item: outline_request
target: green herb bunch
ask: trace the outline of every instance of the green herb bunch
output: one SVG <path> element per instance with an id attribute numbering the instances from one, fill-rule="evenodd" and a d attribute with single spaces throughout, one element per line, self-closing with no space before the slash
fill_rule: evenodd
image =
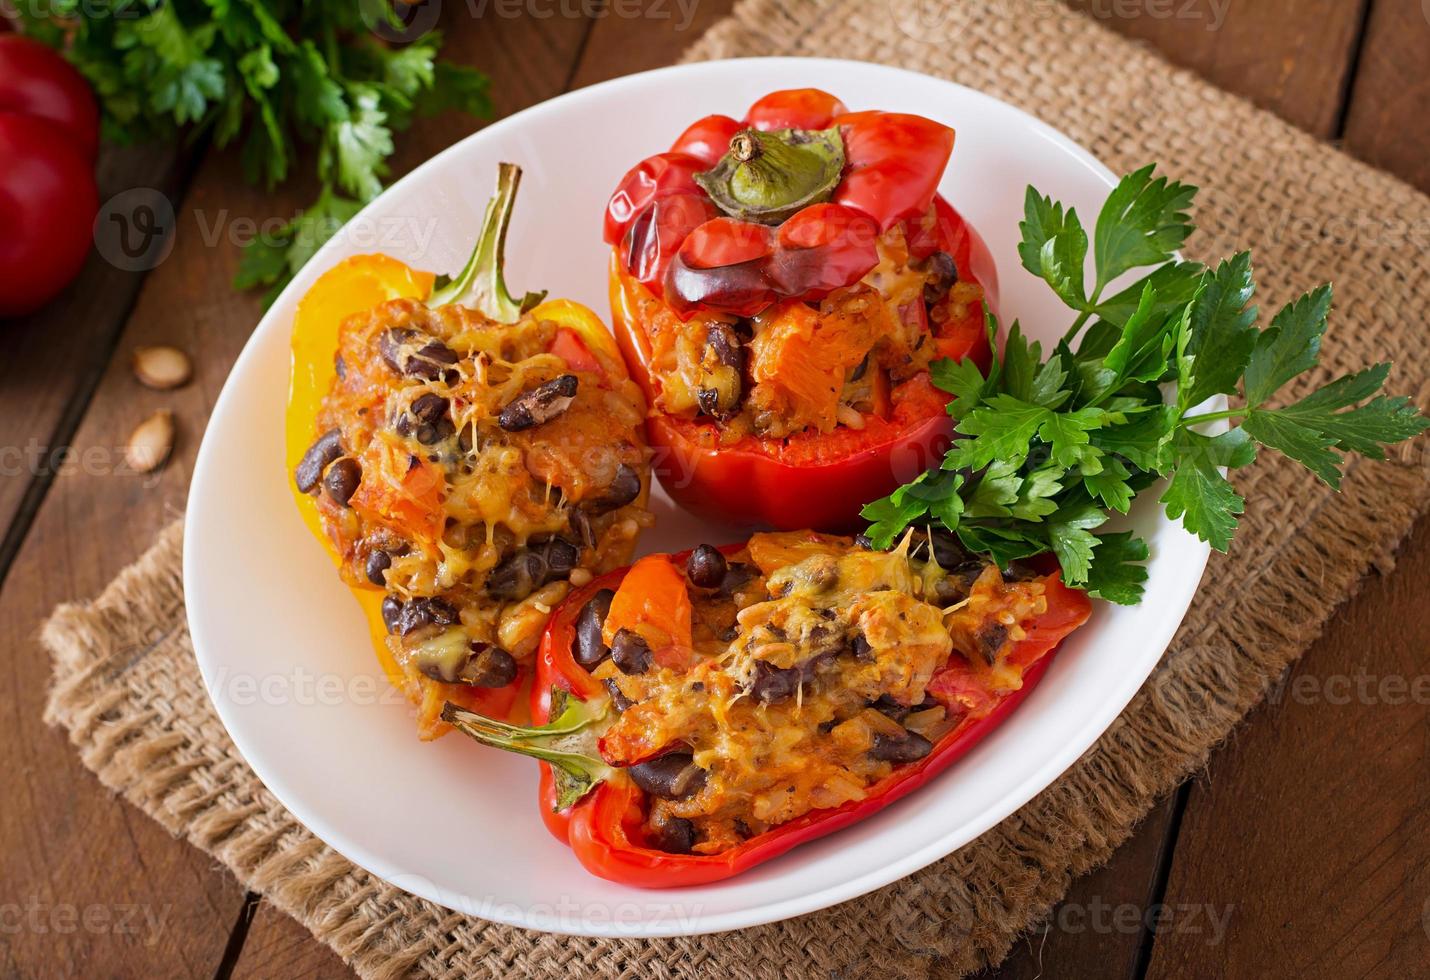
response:
<path id="1" fill-rule="evenodd" d="M 1188 212 L 1197 189 L 1159 176 L 1150 165 L 1121 179 L 1097 218 L 1091 243 L 1075 211 L 1028 187 L 1019 253 L 1024 269 L 1044 279 L 1076 317 L 1048 356 L 1013 323 L 1003 352 L 985 378 L 971 362 L 938 361 L 931 370 L 935 384 L 953 396 L 948 408 L 959 435 L 940 466 L 863 509 L 873 544 L 886 548 L 910 526 L 942 525 L 972 551 L 1006 562 L 1051 551 L 1067 582 L 1116 603 L 1136 604 L 1143 593 L 1148 546 L 1130 532 L 1098 533 L 1114 514 L 1127 514 L 1137 493 L 1167 478 L 1160 500 L 1168 516 L 1220 551 L 1228 549 L 1245 503 L 1222 472 L 1250 464 L 1260 448 L 1278 451 L 1308 467 L 1326 484 L 1338 489 L 1345 452 L 1384 459 L 1384 446 L 1412 437 L 1430 424 L 1406 398 L 1380 394 L 1390 366 L 1378 363 L 1279 406 L 1278 391 L 1317 365 L 1333 292 L 1324 284 L 1278 311 L 1265 328 L 1258 328 L 1251 255 L 1241 252 L 1213 268 L 1173 258 L 1192 230 Z M 1104 299 L 1110 285 L 1125 274 L 1151 267 L 1138 281 Z M 1090 243 L 1095 273 L 1090 291 L 1084 273 Z M 1227 409 L 1204 407 L 1220 395 L 1236 399 Z M 996 339 L 998 324 L 987 316 L 990 339 Z"/>
<path id="2" fill-rule="evenodd" d="M 106 138 L 122 143 L 209 134 L 218 147 L 240 142 L 246 176 L 271 188 L 288 178 L 300 142 L 314 146 L 322 190 L 316 203 L 280 232 L 248 245 L 235 287 L 268 286 L 270 300 L 323 242 L 381 191 L 395 132 L 408 127 L 414 115 L 452 108 L 483 117 L 491 111 L 487 79 L 476 70 L 437 60 L 442 38 L 436 31 L 400 46 L 385 42 L 377 33 L 400 38 L 402 27 L 386 0 L 69 0 L 51 0 L 41 17 L 19 5 L 25 32 L 63 51 L 92 84 L 103 107 Z"/>

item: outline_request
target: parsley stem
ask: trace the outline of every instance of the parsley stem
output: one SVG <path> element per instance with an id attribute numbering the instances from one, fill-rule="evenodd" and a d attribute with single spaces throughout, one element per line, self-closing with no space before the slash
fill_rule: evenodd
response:
<path id="1" fill-rule="evenodd" d="M 1065 334 L 1062 342 L 1070 346 L 1086 322 L 1090 314 L 1087 310 L 1079 315 Z"/>
<path id="2" fill-rule="evenodd" d="M 1063 343 L 1070 346 L 1089 318 L 1098 305 L 1103 287 L 1098 285 L 1089 299 L 1086 306 L 1079 314 L 1063 338 Z"/>
<path id="3" fill-rule="evenodd" d="M 1248 410 L 1244 408 L 1238 408 L 1180 418 L 1177 424 L 1182 427 L 1216 421 L 1242 417 L 1248 414 Z"/>

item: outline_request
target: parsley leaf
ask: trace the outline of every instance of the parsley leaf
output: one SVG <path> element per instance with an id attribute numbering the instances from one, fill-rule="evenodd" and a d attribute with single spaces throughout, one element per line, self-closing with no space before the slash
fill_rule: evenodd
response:
<path id="1" fill-rule="evenodd" d="M 1195 406 L 1216 394 L 1233 394 L 1256 346 L 1259 333 L 1254 325 L 1257 309 L 1249 305 L 1254 290 L 1250 253 L 1243 251 L 1219 265 L 1213 273 L 1205 277 L 1204 286 L 1190 306 L 1190 339 L 1185 352 L 1195 359 L 1196 369 L 1189 387 L 1179 401 L 1186 407 Z M 1211 352 L 1203 359 L 1202 352 Z"/>
<path id="2" fill-rule="evenodd" d="M 1255 459 L 1255 446 L 1243 429 L 1233 429 L 1212 438 L 1189 429 L 1178 429 L 1171 443 L 1178 459 L 1171 481 L 1161 499 L 1170 518 L 1181 518 L 1185 528 L 1220 551 L 1227 551 L 1239 516 L 1244 510 L 1244 501 L 1218 469 L 1245 466 Z"/>
<path id="3" fill-rule="evenodd" d="M 1229 547 L 1246 503 L 1223 472 L 1253 463 L 1259 446 L 1295 459 L 1336 488 L 1345 452 L 1384 459 L 1386 446 L 1422 433 L 1430 423 L 1407 398 L 1380 394 L 1390 367 L 1381 363 L 1334 380 L 1281 408 L 1272 404 L 1278 392 L 1316 366 L 1331 306 L 1331 288 L 1323 285 L 1280 310 L 1264 330 L 1258 328 L 1251 255 L 1242 251 L 1212 268 L 1172 258 L 1191 230 L 1187 214 L 1195 189 L 1157 176 L 1149 166 L 1124 177 L 1099 214 L 1092 248 L 1096 278 L 1089 298 L 1083 272 L 1089 241 L 1074 211 L 1029 187 L 1018 254 L 1027 270 L 1047 282 L 1075 315 L 1072 325 L 1049 354 L 1015 322 L 986 379 L 969 363 L 936 362 L 931 370 L 935 384 L 950 394 L 957 439 L 938 469 L 864 508 L 875 545 L 886 546 L 911 525 L 940 524 L 969 548 L 1002 563 L 1049 551 L 1057 558 L 1067 582 L 1118 604 L 1139 602 L 1146 582 L 1147 544 L 1128 531 L 1098 532 L 1112 515 L 1128 513 L 1138 493 L 1165 480 L 1159 498 L 1168 516 L 1220 551 Z M 1102 301 L 1103 288 L 1127 271 L 1154 265 L 1140 280 Z M 1226 395 L 1241 400 L 1239 408 L 1201 410 L 1209 398 Z M 1206 424 L 1241 421 L 1219 433 L 1209 433 Z"/>
<path id="4" fill-rule="evenodd" d="M 1076 309 L 1085 309 L 1084 266 L 1088 248 L 1087 236 L 1074 209 L 1064 209 L 1061 204 L 1039 194 L 1030 185 L 1025 198 L 1025 220 L 1019 225 L 1023 237 L 1018 249 L 1023 266 L 1034 275 L 1044 279 L 1067 305 Z"/>
<path id="5" fill-rule="evenodd" d="M 1108 198 L 1098 216 L 1094 240 L 1094 253 L 1097 269 L 1097 285 L 1099 289 L 1131 269 L 1168 262 L 1175 251 L 1182 246 L 1192 229 L 1187 211 L 1196 193 L 1196 187 L 1152 176 L 1156 165 L 1148 165 L 1122 179 Z"/>
<path id="6" fill-rule="evenodd" d="M 1321 339 L 1327 325 L 1333 290 L 1328 283 L 1301 297 L 1278 312 L 1267 329 L 1260 334 L 1245 369 L 1244 391 L 1248 405 L 1256 409 L 1282 386 L 1298 375 L 1314 367 L 1318 362 Z"/>
<path id="7" fill-rule="evenodd" d="M 1090 595 L 1121 604 L 1135 604 L 1140 601 L 1148 574 L 1144 563 L 1150 555 L 1146 543 L 1127 532 L 1101 534 L 1087 578 L 1086 589 Z"/>
<path id="8" fill-rule="evenodd" d="M 365 202 L 380 192 L 394 146 L 394 133 L 406 127 L 415 112 L 433 113 L 453 109 L 485 117 L 492 109 L 487 78 L 471 67 L 440 61 L 441 33 L 433 31 L 406 45 L 379 43 L 364 20 L 365 5 L 338 0 L 207 0 L 191 3 L 144 0 L 92 4 L 60 0 L 50 4 L 18 5 L 25 33 L 61 51 L 91 83 L 102 108 L 105 139 L 125 144 L 144 140 L 210 137 L 218 148 L 239 143 L 246 178 L 272 186 L 287 180 L 297 159 L 317 159 L 321 185 L 320 200 L 276 235 L 267 235 L 246 247 L 235 282 L 239 288 L 269 287 L 270 300 L 322 241 L 320 233 L 357 210 L 337 194 L 339 190 Z M 301 153 L 302 143 L 317 150 L 313 157 Z M 396 16 L 384 2 L 380 11 Z"/>

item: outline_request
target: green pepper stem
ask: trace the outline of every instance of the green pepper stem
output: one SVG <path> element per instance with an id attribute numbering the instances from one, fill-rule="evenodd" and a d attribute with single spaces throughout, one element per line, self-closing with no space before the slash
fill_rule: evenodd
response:
<path id="1" fill-rule="evenodd" d="M 824 130 L 812 131 L 789 129 L 776 131 L 742 130 L 732 138 L 729 149 L 713 169 L 695 175 L 695 180 L 723 212 L 741 220 L 777 225 L 809 205 L 829 200 L 838 186 L 845 162 L 845 148 L 838 126 Z"/>
<path id="2" fill-rule="evenodd" d="M 436 307 L 458 303 L 474 308 L 492 320 L 503 323 L 514 323 L 544 298 L 547 292 L 525 294 L 520 300 L 512 297 L 505 282 L 503 269 L 506 238 L 521 176 L 521 167 L 511 163 L 500 163 L 496 192 L 487 205 L 481 230 L 473 252 L 463 270 L 454 278 L 441 277 L 435 285 L 427 301 L 429 306 Z"/>
<path id="3" fill-rule="evenodd" d="M 441 719 L 482 744 L 539 759 L 550 764 L 556 783 L 555 810 L 565 810 L 611 776 L 614 770 L 599 754 L 598 741 L 610 723 L 610 703 L 608 698 L 579 701 L 558 688 L 552 688 L 551 700 L 553 722 L 537 727 L 512 725 L 465 709 L 451 702 L 445 703 Z"/>

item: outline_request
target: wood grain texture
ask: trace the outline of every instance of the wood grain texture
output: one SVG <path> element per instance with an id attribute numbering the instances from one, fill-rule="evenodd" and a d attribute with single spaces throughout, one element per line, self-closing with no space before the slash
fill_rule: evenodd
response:
<path id="1" fill-rule="evenodd" d="M 296 921 L 266 902 L 261 902 L 251 923 L 239 958 L 230 976 L 231 980 L 273 980 L 277 978 L 302 978 L 306 980 L 334 980 L 356 976 L 349 967 L 330 949 L 319 941 Z"/>
<path id="2" fill-rule="evenodd" d="M 0 358 L 0 432 L 0 530 L 0 561 L 0 578 L 9 564 L 32 513 L 50 482 L 68 468 L 59 447 L 77 424 L 91 390 L 112 355 L 113 346 L 144 277 L 143 271 L 130 271 L 117 266 L 98 250 L 93 250 L 78 278 L 60 297 L 33 315 L 0 323 L 6 346 Z M 169 147 L 104 148 L 96 172 L 102 203 L 146 187 L 171 196 L 193 165 L 190 157 Z M 119 198 L 116 209 L 129 198 Z M 136 246 L 145 240 L 136 234 Z"/>
<path id="3" fill-rule="evenodd" d="M 1168 798 L 1151 811 L 1128 842 L 1124 844 L 1107 864 L 1075 880 L 1066 896 L 1047 921 L 1024 936 L 1001 965 L 976 975 L 977 980 L 1035 980 L 1039 978 L 1087 977 L 1114 978 L 1134 976 L 1145 931 L 1140 918 L 1156 901 L 1156 873 L 1168 842 L 1168 828 L 1173 819 L 1174 799 Z"/>
<path id="4" fill-rule="evenodd" d="M 711 26 L 730 12 L 735 0 L 637 0 L 616 6 L 608 5 L 608 14 L 597 19 L 572 80 L 572 87 L 577 88 L 625 75 L 670 65 Z M 680 121 L 672 121 L 677 130 L 672 136 L 678 135 Z"/>
<path id="5" fill-rule="evenodd" d="M 1430 577 L 1430 521 L 1422 521 L 1403 549 L 1394 575 L 1373 579 L 1222 751 L 1193 786 L 1164 901 L 1175 907 L 1215 909 L 1230 920 L 1222 943 L 1206 931 L 1170 929 L 1158 937 L 1151 964 L 1153 977 L 1422 977 L 1430 960 L 1430 649 L 1425 584 Z"/>
<path id="6" fill-rule="evenodd" d="M 1422 0 L 1374 0 L 1367 26 L 1364 53 L 1352 88 L 1344 135 L 1346 150 L 1405 179 L 1430 193 L 1430 134 L 1425 125 L 1430 106 L 1430 4 Z M 1423 228 L 1417 247 L 1425 249 L 1430 232 Z"/>
<path id="7" fill-rule="evenodd" d="M 1318 136 L 1334 136 L 1366 0 L 1139 0 L 1068 0 L 1070 6 L 1085 12 L 1113 30 L 1151 45 L 1174 63 L 1193 70 L 1223 88 L 1246 97 Z"/>

